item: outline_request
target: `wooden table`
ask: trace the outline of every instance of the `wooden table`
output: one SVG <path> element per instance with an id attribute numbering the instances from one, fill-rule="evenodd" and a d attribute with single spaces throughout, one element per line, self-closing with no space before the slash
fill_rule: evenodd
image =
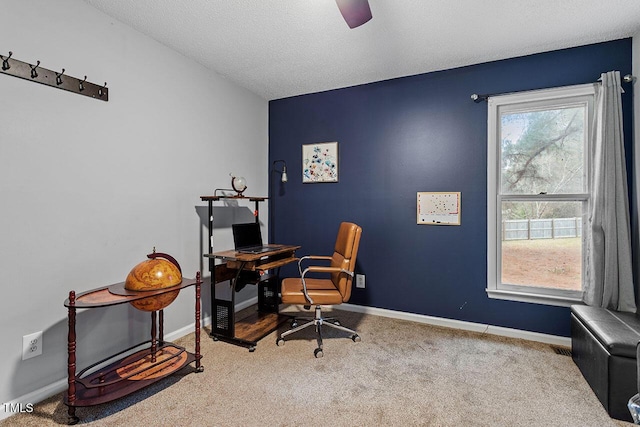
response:
<path id="1" fill-rule="evenodd" d="M 281 266 L 298 261 L 294 253 L 301 246 L 291 245 L 264 245 L 274 247 L 270 251 L 256 254 L 239 252 L 234 250 L 228 250 L 204 255 L 208 258 L 222 260 L 223 263 L 216 265 L 212 272 L 211 282 L 212 302 L 212 338 L 247 347 L 252 353 L 258 341 L 273 331 L 289 317 L 278 313 L 279 299 L 279 278 L 277 272 Z M 237 289 L 244 284 L 258 284 L 259 288 L 258 301 L 258 311 L 245 318 L 236 320 L 235 311 L 235 294 Z M 227 300 L 216 298 L 216 284 L 225 281 L 230 281 L 231 298 Z M 276 270 L 275 274 L 270 272 Z"/>

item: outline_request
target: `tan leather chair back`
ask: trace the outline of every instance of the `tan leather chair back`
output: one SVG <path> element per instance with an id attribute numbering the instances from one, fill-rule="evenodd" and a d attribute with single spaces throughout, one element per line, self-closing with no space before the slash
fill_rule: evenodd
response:
<path id="1" fill-rule="evenodd" d="M 362 229 L 361 227 L 353 223 L 348 222 L 344 222 L 340 225 L 332 257 L 331 266 L 340 268 L 348 271 L 353 272 L 355 268 L 356 261 Z M 347 302 L 350 298 L 353 278 L 349 275 L 342 273 L 332 273 L 331 278 L 332 281 L 342 296 L 343 302 Z"/>

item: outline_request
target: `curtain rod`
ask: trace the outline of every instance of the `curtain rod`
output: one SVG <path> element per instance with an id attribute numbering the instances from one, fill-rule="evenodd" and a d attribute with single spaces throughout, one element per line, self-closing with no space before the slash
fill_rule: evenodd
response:
<path id="1" fill-rule="evenodd" d="M 488 100 L 489 97 L 494 96 L 503 95 L 512 93 L 514 92 L 506 92 L 508 93 L 503 93 L 487 94 L 483 95 L 477 94 L 475 93 L 470 96 L 471 100 L 477 103 Z M 622 79 L 624 83 L 631 83 L 634 81 L 635 77 L 631 74 L 627 74 Z"/>

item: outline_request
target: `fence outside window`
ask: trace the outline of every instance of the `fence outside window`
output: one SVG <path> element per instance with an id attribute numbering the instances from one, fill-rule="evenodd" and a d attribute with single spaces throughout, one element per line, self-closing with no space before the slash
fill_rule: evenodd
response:
<path id="1" fill-rule="evenodd" d="M 580 217 L 572 218 L 529 219 L 517 220 L 502 220 L 502 240 L 522 240 L 545 239 L 580 237 L 582 236 L 582 222 Z"/>

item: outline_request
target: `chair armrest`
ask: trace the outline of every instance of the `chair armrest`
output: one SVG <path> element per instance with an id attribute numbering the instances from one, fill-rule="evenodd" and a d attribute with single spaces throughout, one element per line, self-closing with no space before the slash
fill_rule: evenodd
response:
<path id="1" fill-rule="evenodd" d="M 354 276 L 353 272 L 342 269 L 338 267 L 322 266 L 309 266 L 304 270 L 302 276 L 309 272 L 310 273 L 344 273 L 349 275 L 352 277 Z"/>
<path id="2" fill-rule="evenodd" d="M 300 276 L 302 277 L 303 270 L 302 265 L 303 262 L 309 260 L 321 260 L 328 261 L 332 259 L 332 257 L 330 256 L 312 255 L 308 255 L 300 258 L 298 262 L 298 268 Z"/>
<path id="3" fill-rule="evenodd" d="M 327 260 L 331 260 L 332 258 L 331 256 L 317 255 L 308 255 L 302 257 L 301 260 L 306 259 Z"/>
<path id="4" fill-rule="evenodd" d="M 298 262 L 300 272 L 301 270 L 301 266 L 304 261 L 311 260 L 322 260 L 329 261 L 333 258 L 331 256 L 313 255 L 308 255 L 300 258 Z"/>

